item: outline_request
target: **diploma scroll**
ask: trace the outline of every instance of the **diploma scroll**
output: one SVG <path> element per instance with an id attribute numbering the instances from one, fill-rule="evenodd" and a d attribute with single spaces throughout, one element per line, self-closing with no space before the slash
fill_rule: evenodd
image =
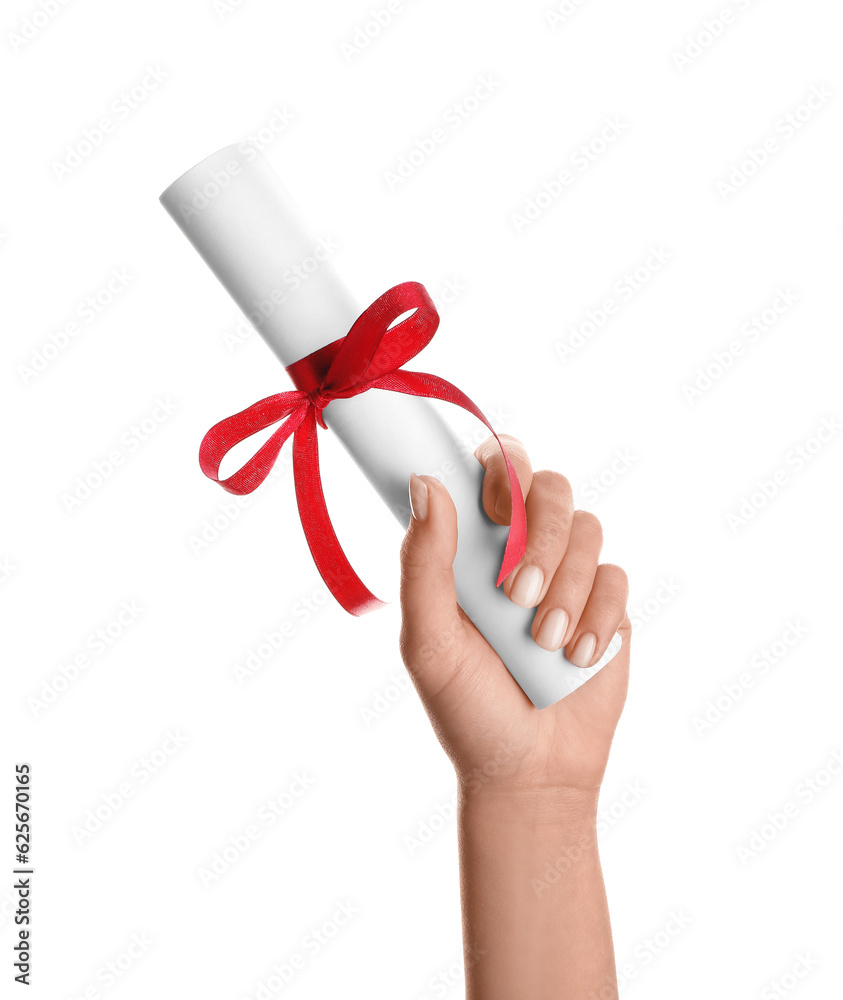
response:
<path id="1" fill-rule="evenodd" d="M 301 220 L 299 211 L 266 159 L 255 148 L 241 144 L 221 149 L 182 175 L 163 192 L 160 201 L 284 366 L 289 366 L 346 334 L 362 311 L 361 303 L 349 292 L 334 269 L 329 248 Z M 434 406 L 426 399 L 388 391 L 370 390 L 347 399 L 335 399 L 324 409 L 324 423 L 339 439 L 404 529 L 410 521 L 408 482 L 410 474 L 450 470 L 443 478 L 458 512 L 459 537 L 454 570 L 459 604 L 504 662 L 514 679 L 538 709 L 551 705 L 580 687 L 619 652 L 622 640 L 617 633 L 598 664 L 584 670 L 570 663 L 561 651 L 548 653 L 533 641 L 530 630 L 535 611 L 514 605 L 495 584 L 509 529 L 492 523 L 481 509 L 482 470 Z M 283 277 L 297 271 L 306 275 L 294 289 Z"/>

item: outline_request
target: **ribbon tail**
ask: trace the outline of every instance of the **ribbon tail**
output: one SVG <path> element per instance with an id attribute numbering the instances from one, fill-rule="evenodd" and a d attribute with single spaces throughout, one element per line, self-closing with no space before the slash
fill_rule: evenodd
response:
<path id="1" fill-rule="evenodd" d="M 399 370 L 382 377 L 371 384 L 371 387 L 384 389 L 427 398 L 435 398 L 457 405 L 471 413 L 483 422 L 494 436 L 501 450 L 506 464 L 512 505 L 512 517 L 502 562 L 496 586 L 500 586 L 522 558 L 526 549 L 527 530 L 525 505 L 519 481 L 505 448 L 487 418 L 471 399 L 451 383 L 437 376 L 428 373 Z"/>
<path id="2" fill-rule="evenodd" d="M 296 497 L 302 526 L 315 564 L 323 580 L 342 607 L 351 614 L 358 616 L 376 610 L 385 605 L 366 588 L 349 563 L 335 533 L 327 509 L 320 477 L 316 418 L 313 408 L 309 408 L 304 418 L 295 431 L 293 441 L 293 462 Z"/>

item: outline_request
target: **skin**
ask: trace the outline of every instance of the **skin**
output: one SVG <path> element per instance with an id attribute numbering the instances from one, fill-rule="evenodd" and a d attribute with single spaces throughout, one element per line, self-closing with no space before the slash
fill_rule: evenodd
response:
<path id="1" fill-rule="evenodd" d="M 515 997 L 613 1000 L 617 991 L 610 923 L 596 840 L 597 800 L 613 736 L 627 692 L 631 625 L 626 610 L 628 587 L 625 571 L 612 564 L 599 564 L 603 530 L 594 515 L 573 509 L 571 485 L 556 471 L 533 472 L 524 446 L 514 438 L 502 436 L 525 497 L 528 530 L 527 553 L 502 585 L 510 600 L 536 609 L 531 634 L 544 647 L 562 648 L 582 668 L 597 662 L 617 630 L 623 638 L 623 648 L 594 678 L 557 704 L 539 711 L 528 700 L 499 659 L 457 604 L 452 566 L 456 550 L 458 517 L 446 487 L 432 476 L 411 476 L 410 492 L 413 514 L 401 551 L 402 656 L 440 742 L 455 768 L 459 791 L 460 870 L 467 1000 L 511 1000 Z M 493 437 L 474 453 L 484 468 L 483 504 L 486 515 L 499 524 L 509 524 L 511 513 L 505 464 Z M 563 634 L 541 626 L 560 608 L 569 618 Z M 541 578 L 528 567 L 540 567 Z"/>

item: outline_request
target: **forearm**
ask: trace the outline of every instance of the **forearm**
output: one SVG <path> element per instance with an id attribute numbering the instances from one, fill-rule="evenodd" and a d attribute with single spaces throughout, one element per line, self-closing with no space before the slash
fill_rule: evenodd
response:
<path id="1" fill-rule="evenodd" d="M 617 996 L 615 968 L 609 916 L 596 839 L 596 795 L 572 796 L 565 792 L 502 792 L 489 785 L 476 787 L 461 786 L 459 810 L 460 865 L 467 1000 L 611 1000 Z"/>

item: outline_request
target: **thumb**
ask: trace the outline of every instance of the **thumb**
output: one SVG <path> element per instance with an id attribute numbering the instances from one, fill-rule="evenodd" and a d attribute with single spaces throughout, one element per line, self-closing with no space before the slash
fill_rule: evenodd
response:
<path id="1" fill-rule="evenodd" d="M 401 548 L 401 607 L 402 611 L 401 654 L 423 700 L 434 698 L 454 678 L 466 648 L 466 630 L 458 608 L 452 567 L 457 547 L 457 512 L 447 489 L 435 477 L 411 475 L 409 485 L 412 514 L 410 524 Z"/>

